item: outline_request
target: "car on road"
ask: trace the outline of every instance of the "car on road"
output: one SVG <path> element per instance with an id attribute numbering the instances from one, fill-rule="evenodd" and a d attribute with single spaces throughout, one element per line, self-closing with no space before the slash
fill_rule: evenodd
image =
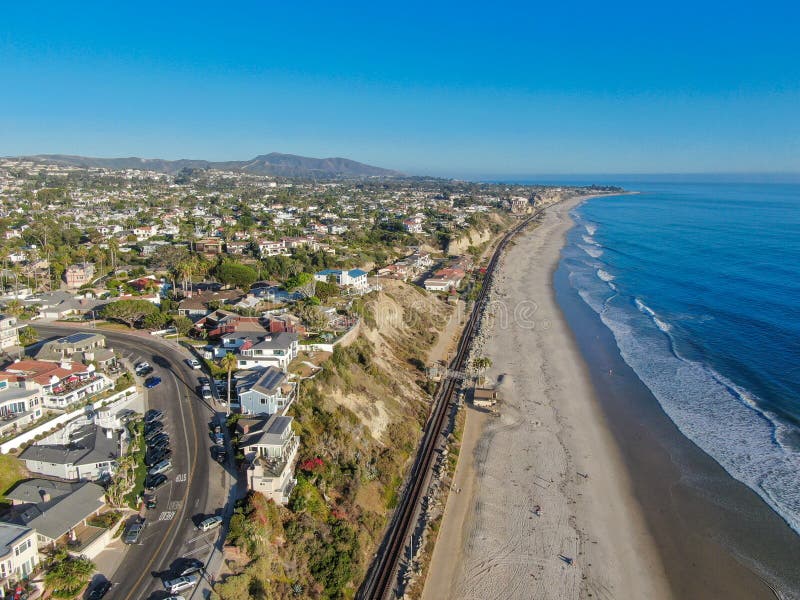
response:
<path id="1" fill-rule="evenodd" d="M 179 576 L 186 576 L 191 575 L 200 571 L 204 569 L 205 565 L 201 560 L 194 558 L 187 558 L 181 563 L 181 567 L 177 574 Z"/>
<path id="2" fill-rule="evenodd" d="M 128 545 L 137 544 L 139 541 L 146 524 L 143 518 L 130 524 L 126 529 L 123 536 L 123 542 Z"/>
<path id="3" fill-rule="evenodd" d="M 148 435 L 153 432 L 162 430 L 165 426 L 161 420 L 154 420 L 145 424 L 144 431 L 145 435 Z"/>
<path id="4" fill-rule="evenodd" d="M 227 458 L 227 452 L 224 448 L 217 446 L 213 446 L 211 452 L 212 452 L 212 456 L 217 462 L 221 464 L 225 462 Z"/>
<path id="5" fill-rule="evenodd" d="M 164 460 L 152 466 L 148 471 L 148 476 L 154 476 L 168 471 L 172 468 L 172 464 L 171 460 Z"/>
<path id="6" fill-rule="evenodd" d="M 147 509 L 155 509 L 157 506 L 157 500 L 153 495 L 152 497 L 148 497 L 145 502 L 145 505 Z"/>
<path id="7" fill-rule="evenodd" d="M 163 427 L 159 427 L 152 430 L 146 433 L 145 434 L 145 440 L 148 442 L 154 439 L 159 436 L 164 435 L 168 435 L 163 431 Z"/>
<path id="8" fill-rule="evenodd" d="M 188 575 L 169 580 L 164 580 L 163 583 L 165 589 L 170 593 L 174 593 L 193 588 L 193 587 L 197 585 L 199 581 L 199 577 L 196 575 Z"/>
<path id="9" fill-rule="evenodd" d="M 153 388 L 157 386 L 162 382 L 161 378 L 157 376 L 153 376 L 145 380 L 144 385 L 145 387 L 149 389 Z"/>
<path id="10" fill-rule="evenodd" d="M 149 409 L 145 415 L 144 420 L 146 424 L 152 423 L 156 421 L 160 421 L 164 416 L 164 412 L 156 409 Z"/>
<path id="11" fill-rule="evenodd" d="M 159 446 L 169 442 L 169 435 L 163 432 L 157 432 L 150 437 L 146 439 L 147 446 L 154 447 Z"/>
<path id="12" fill-rule="evenodd" d="M 87 600 L 100 600 L 105 597 L 108 592 L 111 589 L 112 585 L 111 581 L 105 580 L 92 588 L 87 597 Z"/>
<path id="13" fill-rule="evenodd" d="M 201 365 L 199 361 L 197 359 L 189 358 L 191 359 L 186 359 L 186 362 L 188 366 L 195 370 L 197 370 L 201 369 Z"/>
<path id="14" fill-rule="evenodd" d="M 224 519 L 220 516 L 214 516 L 206 519 L 199 523 L 198 529 L 205 532 L 220 526 Z"/>
<path id="15" fill-rule="evenodd" d="M 213 397 L 212 391 L 209 385 L 205 385 L 201 387 L 201 397 L 205 400 L 209 400 L 213 398 Z"/>
<path id="16" fill-rule="evenodd" d="M 167 477 L 162 473 L 146 478 L 145 485 L 145 489 L 148 491 L 154 491 L 158 489 L 162 486 L 167 483 Z"/>
<path id="17" fill-rule="evenodd" d="M 205 377 L 198 377 L 198 384 L 201 386 L 208 385 L 211 383 L 210 382 L 209 378 Z"/>

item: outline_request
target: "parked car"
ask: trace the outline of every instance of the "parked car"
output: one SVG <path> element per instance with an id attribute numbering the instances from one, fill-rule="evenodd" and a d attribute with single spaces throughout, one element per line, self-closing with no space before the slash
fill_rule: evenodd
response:
<path id="1" fill-rule="evenodd" d="M 145 380 L 144 385 L 146 388 L 150 389 L 155 387 L 161 383 L 161 378 L 157 376 L 153 376 Z"/>
<path id="2" fill-rule="evenodd" d="M 199 361 L 196 359 L 190 358 L 192 359 L 187 359 L 186 362 L 192 369 L 197 370 L 201 369 L 201 365 Z"/>
<path id="3" fill-rule="evenodd" d="M 172 464 L 171 460 L 164 460 L 151 467 L 148 471 L 148 475 L 154 476 L 159 474 L 164 473 L 172 468 Z"/>
<path id="4" fill-rule="evenodd" d="M 205 400 L 209 400 L 213 398 L 212 391 L 209 385 L 205 385 L 201 387 L 201 397 Z"/>
<path id="5" fill-rule="evenodd" d="M 171 580 L 163 580 L 164 588 L 170 593 L 176 593 L 196 586 L 199 581 L 199 577 L 196 575 L 190 575 L 186 576 L 182 576 Z"/>
<path id="6" fill-rule="evenodd" d="M 204 532 L 219 527 L 222 523 L 224 519 L 220 516 L 214 516 L 204 520 L 198 525 L 198 529 Z"/>
<path id="7" fill-rule="evenodd" d="M 162 447 L 158 448 L 152 448 L 147 451 L 145 458 L 145 464 L 149 467 L 154 465 L 168 458 L 170 458 L 171 454 L 171 450 L 167 447 Z"/>
<path id="8" fill-rule="evenodd" d="M 227 457 L 227 453 L 225 449 L 217 446 L 213 446 L 212 449 L 212 455 L 215 460 L 220 463 L 224 463 Z"/>
<path id="9" fill-rule="evenodd" d="M 145 505 L 147 509 L 153 509 L 157 507 L 157 501 L 156 497 L 153 496 L 146 498 Z"/>
<path id="10" fill-rule="evenodd" d="M 135 365 L 134 369 L 136 374 L 141 376 L 152 371 L 153 370 L 151 366 L 148 362 L 144 361 Z"/>
<path id="11" fill-rule="evenodd" d="M 157 432 L 148 438 L 146 438 L 146 442 L 148 446 L 157 446 L 169 441 L 169 435 L 164 432 Z"/>
<path id="12" fill-rule="evenodd" d="M 145 485 L 145 489 L 149 491 L 154 491 L 158 489 L 162 486 L 167 483 L 167 477 L 162 473 L 150 477 L 148 482 L 146 477 Z"/>
<path id="13" fill-rule="evenodd" d="M 210 380 L 206 377 L 199 377 L 198 379 L 198 383 L 201 387 L 210 384 Z"/>
<path id="14" fill-rule="evenodd" d="M 87 596 L 87 600 L 100 600 L 105 597 L 108 592 L 112 586 L 112 582 L 106 580 L 93 587 Z"/>
<path id="15" fill-rule="evenodd" d="M 128 545 L 137 544 L 139 541 L 146 524 L 143 519 L 134 522 L 127 527 L 123 536 L 123 542 Z"/>
<path id="16" fill-rule="evenodd" d="M 176 574 L 179 576 L 187 576 L 196 573 L 200 571 L 205 567 L 204 563 L 200 560 L 195 558 L 186 558 L 182 563 L 180 571 Z"/>
<path id="17" fill-rule="evenodd" d="M 145 424 L 148 424 L 163 419 L 164 415 L 163 411 L 155 409 L 150 409 L 152 410 L 148 410 L 144 417 Z"/>
<path id="18" fill-rule="evenodd" d="M 148 435 L 153 432 L 163 430 L 164 426 L 163 422 L 159 420 L 155 420 L 145 424 L 144 431 L 145 435 Z"/>

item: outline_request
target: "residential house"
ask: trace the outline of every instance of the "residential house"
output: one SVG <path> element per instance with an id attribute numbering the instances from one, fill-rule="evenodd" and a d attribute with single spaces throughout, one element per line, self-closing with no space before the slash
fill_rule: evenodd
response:
<path id="1" fill-rule="evenodd" d="M 68 360 L 73 362 L 82 363 L 96 362 L 101 368 L 106 368 L 116 362 L 116 358 L 112 349 L 106 347 L 106 337 L 98 333 L 75 333 L 68 336 L 45 342 L 35 356 L 37 360 L 56 361 Z"/>
<path id="2" fill-rule="evenodd" d="M 64 280 L 68 288 L 76 289 L 92 282 L 95 272 L 95 267 L 93 263 L 85 263 L 71 265 L 64 271 Z"/>
<path id="3" fill-rule="evenodd" d="M 284 255 L 288 255 L 289 253 L 285 244 L 284 241 L 275 241 L 263 239 L 258 241 L 258 247 L 261 257 Z"/>
<path id="4" fill-rule="evenodd" d="M 418 234 L 423 232 L 423 217 L 419 215 L 405 219 L 403 222 L 403 225 L 406 231 L 413 234 Z"/>
<path id="5" fill-rule="evenodd" d="M 178 313 L 185 316 L 192 317 L 201 317 L 207 315 L 212 310 L 208 308 L 208 304 L 214 302 L 222 304 L 242 296 L 241 292 L 237 290 L 229 290 L 213 291 L 209 290 L 194 293 L 189 297 L 181 301 L 178 306 Z"/>
<path id="6" fill-rule="evenodd" d="M 136 237 L 137 241 L 142 241 L 158 235 L 158 225 L 146 225 L 144 226 L 134 227 L 132 230 L 132 234 Z"/>
<path id="7" fill-rule="evenodd" d="M 19 346 L 19 342 L 17 321 L 16 317 L 0 314 L 0 350 L 4 350 L 11 347 Z"/>
<path id="8" fill-rule="evenodd" d="M 223 240 L 219 238 L 205 238 L 195 242 L 195 248 L 197 252 L 209 255 L 218 255 L 223 253 Z"/>
<path id="9" fill-rule="evenodd" d="M 248 488 L 261 493 L 278 504 L 286 504 L 297 481 L 294 477 L 294 464 L 299 448 L 299 437 L 293 433 L 292 426 L 293 418 L 274 414 L 268 418 L 254 419 L 241 418 L 237 424 L 240 435 L 239 446 L 244 455 Z"/>
<path id="10" fill-rule="evenodd" d="M 368 288 L 367 276 L 367 272 L 359 269 L 344 270 L 338 269 L 326 269 L 316 273 L 314 276 L 315 280 L 325 282 L 332 280 L 339 286 L 350 286 L 356 289 L 362 290 Z"/>
<path id="11" fill-rule="evenodd" d="M 72 404 L 88 398 L 100 392 L 113 386 L 113 382 L 106 376 L 97 372 L 93 364 L 87 365 L 67 360 L 57 362 L 29 359 L 23 359 L 15 362 L 6 367 L 5 371 L 0 372 L 0 377 L 4 376 L 10 381 L 32 381 L 40 385 L 43 391 L 43 403 L 45 407 L 57 409 L 65 409 Z"/>
<path id="12" fill-rule="evenodd" d="M 39 562 L 37 535 L 35 530 L 29 527 L 0 521 L 0 587 L 2 591 L 0 597 L 13 597 L 13 592 L 16 583 L 29 577 Z"/>
<path id="13" fill-rule="evenodd" d="M 242 255 L 246 254 L 249 249 L 251 244 L 249 240 L 240 240 L 238 241 L 228 241 L 226 244 L 226 249 L 229 254 L 233 254 Z"/>
<path id="14" fill-rule="evenodd" d="M 236 392 L 238 400 L 238 407 L 242 414 L 263 414 L 270 415 L 278 412 L 283 413 L 294 399 L 295 385 L 289 382 L 285 373 L 277 367 L 270 366 L 264 369 L 256 369 L 244 376 L 236 379 Z"/>
<path id="15" fill-rule="evenodd" d="M 269 317 L 269 329 L 270 333 L 289 333 L 304 334 L 306 333 L 306 329 L 300 318 L 290 313 L 285 313 Z"/>
<path id="16" fill-rule="evenodd" d="M 4 436 L 15 431 L 20 430 L 42 417 L 43 395 L 42 387 L 34 381 L 20 381 L 15 377 L 0 377 L 0 436 Z"/>
<path id="17" fill-rule="evenodd" d="M 26 468 L 31 472 L 72 481 L 87 480 L 94 481 L 108 477 L 116 471 L 116 462 L 120 455 L 120 434 L 115 430 L 99 428 L 93 424 L 69 424 L 66 428 L 38 443 L 28 446 L 18 457 L 26 463 Z"/>
<path id="18" fill-rule="evenodd" d="M 289 364 L 298 354 L 298 335 L 294 333 L 278 333 L 263 337 L 261 340 L 251 345 L 246 344 L 240 348 L 237 356 L 238 362 L 238 368 L 243 369 L 274 366 L 286 372 Z"/>
<path id="19" fill-rule="evenodd" d="M 39 547 L 53 545 L 57 542 L 68 541 L 74 538 L 77 531 L 86 526 L 87 519 L 99 513 L 105 505 L 105 491 L 101 486 L 90 482 L 68 482 L 45 479 L 33 479 L 22 482 L 4 496 L 12 503 L 10 514 L 6 519 L 34 530 Z"/>

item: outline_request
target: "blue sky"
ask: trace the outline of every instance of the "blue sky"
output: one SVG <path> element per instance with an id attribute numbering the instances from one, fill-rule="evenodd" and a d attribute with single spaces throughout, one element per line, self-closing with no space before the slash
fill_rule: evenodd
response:
<path id="1" fill-rule="evenodd" d="M 343 156 L 412 173 L 472 177 L 551 173 L 800 172 L 800 11 L 795 3 L 750 2 L 592 3 L 452 2 L 281 2 L 223 3 L 137 2 L 121 8 L 114 3 L 25 2 L 4 4 L 0 21 L 0 155 L 46 153 L 173 158 L 244 159 L 273 150 L 314 156 Z"/>

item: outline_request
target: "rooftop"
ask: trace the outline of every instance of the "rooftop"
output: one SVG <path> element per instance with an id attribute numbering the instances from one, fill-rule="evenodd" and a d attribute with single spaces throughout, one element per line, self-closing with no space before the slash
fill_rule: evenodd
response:
<path id="1" fill-rule="evenodd" d="M 86 465 L 100 462 L 116 460 L 119 456 L 118 447 L 118 434 L 114 431 L 109 439 L 104 430 L 94 425 L 87 425 L 78 429 L 70 435 L 71 441 L 67 444 L 34 444 L 25 449 L 20 455 L 20 459 L 66 465 Z"/>

